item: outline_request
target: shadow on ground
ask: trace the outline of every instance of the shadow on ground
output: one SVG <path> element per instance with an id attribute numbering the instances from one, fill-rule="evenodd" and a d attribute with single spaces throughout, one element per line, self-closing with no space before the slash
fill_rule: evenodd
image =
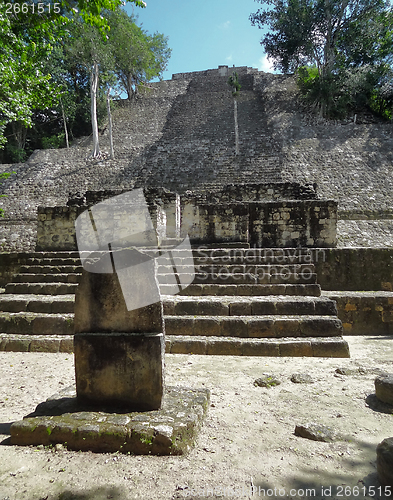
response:
<path id="1" fill-rule="evenodd" d="M 65 491 L 60 494 L 57 498 L 57 500 L 105 500 L 109 499 L 116 500 L 127 500 L 127 493 L 122 487 L 122 489 L 112 486 L 107 487 L 99 487 L 92 489 L 88 491 L 78 492 Z"/>
<path id="2" fill-rule="evenodd" d="M 391 499 L 391 495 L 384 495 L 385 489 L 379 482 L 376 471 L 375 459 L 370 461 L 370 456 L 376 457 L 376 450 L 375 445 L 362 441 L 350 440 L 363 452 L 361 456 L 354 460 L 351 456 L 343 457 L 342 462 L 343 468 L 347 470 L 349 474 L 333 473 L 320 469 L 316 471 L 306 467 L 299 468 L 296 477 L 287 477 L 284 484 L 273 484 L 268 481 L 256 478 L 254 485 L 254 494 L 251 498 L 285 498 L 289 500 L 304 500 L 312 498 L 316 500 L 331 499 L 359 500 L 367 499 L 380 500 Z M 357 478 L 356 471 L 367 461 L 371 462 L 369 468 L 371 470 L 367 476 Z"/>
<path id="3" fill-rule="evenodd" d="M 10 428 L 12 424 L 12 422 L 7 422 L 9 423 L 0 423 L 0 435 L 10 435 Z M 1 445 L 1 441 L 0 443 Z"/>
<path id="4" fill-rule="evenodd" d="M 368 407 L 374 411 L 381 413 L 389 414 L 393 414 L 393 406 L 389 404 L 383 402 L 378 399 L 375 393 L 374 393 L 367 396 L 365 401 Z"/>

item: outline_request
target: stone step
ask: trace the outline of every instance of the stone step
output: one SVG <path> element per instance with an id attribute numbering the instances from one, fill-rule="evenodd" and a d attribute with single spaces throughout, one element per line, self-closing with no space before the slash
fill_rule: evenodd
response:
<path id="1" fill-rule="evenodd" d="M 11 283 L 70 283 L 77 284 L 79 280 L 81 275 L 77 273 L 50 274 L 30 274 L 22 273 L 14 276 Z"/>
<path id="2" fill-rule="evenodd" d="M 253 248 L 249 249 L 241 248 L 229 248 L 231 249 L 217 247 L 215 248 L 209 248 L 200 247 L 196 248 L 193 248 L 193 255 L 195 259 L 201 259 L 212 260 L 220 258 L 227 259 L 227 262 L 232 259 L 240 259 L 246 262 L 255 262 L 266 259 L 273 259 L 284 262 L 299 259 L 307 259 L 311 260 L 311 251 L 308 249 L 282 248 Z M 186 251 L 173 249 L 172 252 L 180 257 Z"/>
<path id="3" fill-rule="evenodd" d="M 206 298 L 202 297 L 188 298 L 190 297 L 177 295 L 175 296 L 165 296 L 163 301 L 164 315 L 173 316 L 181 316 L 185 315 L 196 316 L 242 316 L 265 315 L 298 315 L 303 314 L 307 315 L 332 316 L 337 316 L 337 310 L 335 302 L 325 297 L 303 297 L 281 296 L 251 297 L 210 297 Z"/>
<path id="4" fill-rule="evenodd" d="M 341 337 L 308 338 L 296 339 L 291 338 L 269 339 L 249 339 L 218 337 L 210 337 L 202 336 L 198 337 L 178 336 L 168 336 L 166 339 L 166 352 L 173 354 L 229 355 L 282 357 L 286 356 L 297 357 L 326 357 L 349 358 L 349 347 L 346 341 Z"/>
<path id="5" fill-rule="evenodd" d="M 247 243 L 242 244 L 234 243 L 226 246 L 222 243 L 214 243 L 210 245 L 205 244 L 199 245 L 193 245 L 192 249 L 195 256 L 204 255 L 210 251 L 214 256 L 232 254 L 236 252 L 244 256 L 255 255 L 285 255 L 289 256 L 298 255 L 310 255 L 312 251 L 308 248 L 304 248 L 284 247 L 280 248 L 274 247 L 259 247 L 261 248 L 251 247 Z"/>
<path id="6" fill-rule="evenodd" d="M 307 337 L 334 337 L 342 335 L 342 323 L 337 317 L 296 315 L 278 316 L 270 315 L 258 316 L 165 316 L 165 329 L 167 335 L 232 337 L 253 338 Z"/>
<path id="7" fill-rule="evenodd" d="M 302 255 L 294 257 L 283 258 L 282 256 L 250 256 L 245 258 L 237 255 L 230 256 L 226 255 L 212 257 L 204 256 L 194 256 L 193 260 L 194 266 L 214 266 L 243 265 L 249 266 L 252 265 L 296 265 L 305 264 L 312 265 L 310 257 L 306 255 Z M 61 258 L 55 256 L 48 258 L 29 258 L 26 262 L 25 269 L 31 266 L 37 267 L 46 266 L 52 267 L 63 266 L 81 266 L 81 262 L 79 257 L 71 258 Z M 174 257 L 177 265 L 190 265 L 190 256 L 186 254 L 183 256 L 172 251 Z"/>
<path id="8" fill-rule="evenodd" d="M 0 351 L 17 352 L 38 352 L 55 353 L 59 352 L 66 353 L 73 353 L 73 335 L 64 335 L 60 336 L 52 335 L 4 335 L 0 334 Z"/>
<path id="9" fill-rule="evenodd" d="M 5 288 L 5 294 L 16 294 L 55 295 L 59 295 L 74 294 L 78 285 L 77 283 L 8 283 Z"/>
<path id="10" fill-rule="evenodd" d="M 278 264 L 274 265 L 268 264 L 254 265 L 256 264 L 240 264 L 230 265 L 226 264 L 220 265 L 214 264 L 208 265 L 204 264 L 194 265 L 195 273 L 201 273 L 218 274 L 229 275 L 238 273 L 255 274 L 263 275 L 266 274 L 276 274 L 287 275 L 288 273 L 303 274 L 307 275 L 315 273 L 315 268 L 313 264 L 290 264 L 286 265 Z M 159 265 L 157 268 L 157 274 L 166 274 L 173 271 L 173 267 L 170 265 Z"/>
<path id="11" fill-rule="evenodd" d="M 36 265 L 26 265 L 20 267 L 20 273 L 25 274 L 23 273 L 34 274 L 54 274 L 75 273 L 79 274 L 82 273 L 82 266 L 72 265 L 64 265 L 52 266 L 46 265 L 42 266 Z"/>
<path id="12" fill-rule="evenodd" d="M 195 273 L 193 280 L 193 284 L 232 284 L 236 285 L 249 284 L 290 284 L 305 283 L 315 284 L 317 280 L 316 274 L 296 274 L 292 273 L 284 274 L 256 274 L 256 275 L 248 273 L 221 274 Z M 158 274 L 157 276 L 159 284 L 169 284 L 173 283 L 173 274 Z M 181 283 L 187 282 L 189 275 L 184 273 L 176 273 Z"/>
<path id="13" fill-rule="evenodd" d="M 14 313 L 4 312 L 0 314 L 0 332 L 6 334 L 19 334 L 42 335 L 72 335 L 74 318 L 73 314 L 51 314 L 27 312 L 20 312 Z"/>
<path id="14" fill-rule="evenodd" d="M 192 284 L 180 292 L 180 295 L 187 296 L 257 296 L 280 295 L 303 296 L 310 296 L 319 297 L 321 293 L 320 285 L 316 284 Z M 160 291 L 162 295 L 167 295 L 172 293 L 173 289 L 173 285 L 160 284 Z"/>
<path id="15" fill-rule="evenodd" d="M 17 295 L 11 294 L 0 294 L 0 312 L 23 312 L 46 313 L 50 314 L 59 313 L 73 313 L 75 296 L 71 294 L 69 295 L 44 295 L 22 294 Z"/>
<path id="16" fill-rule="evenodd" d="M 62 258 L 54 256 L 49 258 L 41 257 L 34 257 L 27 259 L 26 264 L 28 266 L 52 266 L 50 267 L 59 266 L 80 266 L 81 262 L 79 256 L 72 258 Z"/>
<path id="17" fill-rule="evenodd" d="M 316 315 L 261 315 L 227 316 L 191 315 L 176 316 L 166 315 L 165 320 L 166 335 L 209 336 L 227 336 L 253 338 L 271 337 L 338 336 L 342 335 L 342 323 L 337 317 Z M 43 335 L 54 334 L 58 335 L 73 334 L 73 325 L 74 317 L 73 313 L 46 313 L 26 311 L 0 313 L 0 333 Z"/>
<path id="18" fill-rule="evenodd" d="M 269 339 L 249 339 L 218 337 L 197 337 L 193 338 L 182 336 L 167 336 L 166 341 L 166 354 L 222 355 L 265 356 L 276 357 L 280 356 L 303 357 L 329 357 L 346 358 L 350 357 L 348 343 L 342 338 L 309 338 L 295 339 L 291 338 Z M 22 335 L 0 335 L 0 351 L 17 352 L 49 352 L 53 353 L 60 352 L 73 353 L 73 336 L 69 335 L 60 336 L 50 335 L 44 336 Z"/>
<path id="19" fill-rule="evenodd" d="M 337 310 L 335 302 L 326 297 L 299 297 L 285 296 L 247 297 L 226 296 L 220 297 L 196 297 L 190 298 L 186 296 L 163 296 L 164 315 L 192 315 L 225 316 L 250 315 L 285 315 L 296 314 L 319 315 L 337 315 Z M 17 312 L 58 313 L 74 313 L 74 294 L 64 295 L 4 294 L 0 294 L 0 312 Z"/>
<path id="20" fill-rule="evenodd" d="M 193 261 L 195 266 L 204 265 L 215 265 L 219 266 L 234 265 L 283 265 L 306 264 L 312 264 L 310 256 L 304 255 L 283 258 L 282 256 L 253 256 L 245 257 L 236 254 L 234 255 L 210 256 L 194 256 Z M 184 265 L 189 265 L 190 257 L 186 255 L 177 255 L 172 252 L 177 264 Z"/>
<path id="21" fill-rule="evenodd" d="M 79 259 L 79 252 L 77 251 L 44 251 L 42 252 L 32 252 L 30 255 L 32 259 L 54 258 L 69 259 L 67 258 L 74 259 Z"/>
<path id="22" fill-rule="evenodd" d="M 271 264 L 282 265 L 305 264 L 312 264 L 311 254 L 308 249 L 271 249 L 267 248 L 263 249 L 235 248 L 213 248 L 193 249 L 194 265 L 218 265 L 223 266 L 231 264 L 235 265 L 267 265 Z M 80 266 L 80 258 L 78 252 L 44 252 L 40 253 L 34 253 L 27 259 L 26 264 L 36 266 Z M 168 248 L 180 264 L 183 261 L 189 263 L 189 253 L 185 250 L 178 250 L 175 248 Z M 148 249 L 140 249 L 147 254 L 156 255 L 156 252 Z M 164 246 L 161 250 L 165 251 Z"/>

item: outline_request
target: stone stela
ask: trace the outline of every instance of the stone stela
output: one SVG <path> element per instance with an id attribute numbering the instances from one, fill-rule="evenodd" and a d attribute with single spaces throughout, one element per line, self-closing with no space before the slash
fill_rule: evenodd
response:
<path id="1" fill-rule="evenodd" d="M 74 344 L 77 399 L 80 403 L 124 408 L 135 411 L 157 410 L 161 407 L 164 388 L 164 358 L 165 346 L 163 312 L 155 269 L 156 264 L 155 257 L 159 253 L 157 236 L 142 189 L 124 193 L 97 204 L 82 213 L 76 221 L 76 233 L 83 270 L 80 283 L 75 295 Z M 125 211 L 127 217 L 122 219 L 119 214 Z"/>
<path id="2" fill-rule="evenodd" d="M 107 274 L 93 273 L 83 270 L 82 278 L 75 297 L 75 331 L 74 342 L 76 385 L 77 397 L 80 402 L 98 405 L 122 407 L 136 411 L 155 410 L 161 408 L 164 386 L 164 355 L 165 345 L 162 303 L 158 302 L 132 311 L 128 311 L 117 273 Z M 145 293 L 159 296 L 158 286 L 155 280 L 153 259 L 151 261 L 152 273 L 138 273 L 137 266 L 133 274 L 135 294 Z"/>

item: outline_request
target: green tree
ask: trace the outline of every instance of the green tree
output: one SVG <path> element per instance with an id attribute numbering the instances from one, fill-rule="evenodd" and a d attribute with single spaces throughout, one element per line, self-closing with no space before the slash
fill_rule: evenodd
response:
<path id="1" fill-rule="evenodd" d="M 146 7 L 146 3 L 142 0 L 118 0 L 60 0 L 63 8 L 67 12 L 73 12 L 78 15 L 79 14 L 86 23 L 95 26 L 100 29 L 105 29 L 109 27 L 106 19 L 102 14 L 103 11 L 115 11 L 121 7 L 125 2 L 132 3 L 139 7 L 143 8 Z"/>
<path id="2" fill-rule="evenodd" d="M 55 50 L 56 57 L 52 59 L 50 71 L 58 86 L 69 91 L 74 95 L 82 89 L 86 90 L 86 79 L 79 86 L 77 80 L 79 75 L 86 75 L 90 87 L 91 121 L 93 133 L 93 148 L 92 157 L 100 156 L 97 113 L 97 105 L 103 101 L 96 99 L 106 93 L 106 106 L 109 122 L 111 121 L 110 112 L 110 94 L 112 87 L 116 93 L 126 90 L 130 99 L 137 91 L 138 86 L 149 81 L 156 76 L 160 76 L 165 69 L 170 52 L 165 36 L 157 33 L 151 36 L 136 25 L 134 18 L 120 9 L 113 11 L 103 11 L 110 30 L 104 38 L 99 28 L 90 25 L 80 20 L 67 27 L 67 38 L 63 39 L 61 47 Z M 66 106 L 70 103 L 74 107 L 67 92 L 64 97 L 64 109 L 69 121 L 70 114 Z M 110 154 L 113 158 L 113 148 Z M 59 108 L 56 114 L 60 115 Z"/>
<path id="3" fill-rule="evenodd" d="M 98 127 L 97 112 L 97 98 L 99 90 L 99 82 L 100 72 L 104 83 L 110 79 L 113 68 L 113 63 L 111 55 L 111 47 L 98 28 L 81 21 L 73 24 L 69 31 L 69 40 L 63 45 L 68 59 L 72 59 L 84 69 L 89 74 L 90 90 L 90 98 L 91 120 L 93 136 L 93 147 L 92 156 L 96 157 L 100 155 Z"/>
<path id="4" fill-rule="evenodd" d="M 22 150 L 26 136 L 26 128 L 31 127 L 34 110 L 47 108 L 54 102 L 59 100 L 59 88 L 51 84 L 51 75 L 45 72 L 43 68 L 59 38 L 64 34 L 64 28 L 73 16 L 76 20 L 79 16 L 86 22 L 99 28 L 102 32 L 107 26 L 106 20 L 101 14 L 102 9 L 116 9 L 122 4 L 122 0 L 61 0 L 56 4 L 41 4 L 41 11 L 39 7 L 39 0 L 34 0 L 28 3 L 21 0 L 11 0 L 0 3 L 0 150 L 6 144 L 5 130 L 7 125 L 12 124 L 13 133 L 18 149 Z M 126 0 L 140 7 L 147 6 L 142 0 Z M 47 5 L 52 5 L 51 10 Z"/>
<path id="5" fill-rule="evenodd" d="M 261 9 L 250 16 L 251 23 L 261 28 L 268 27 L 270 31 L 265 34 L 261 41 L 267 55 L 274 60 L 274 68 L 285 72 L 294 72 L 303 67 L 307 68 L 300 72 L 300 83 L 302 87 L 320 108 L 322 114 L 329 115 L 340 109 L 344 110 L 355 102 L 360 93 L 370 100 L 370 89 L 378 87 L 381 80 L 388 75 L 391 67 L 393 21 L 390 3 L 380 0 L 267 0 L 268 9 Z M 311 67 L 316 67 L 317 73 L 312 73 Z"/>
<path id="6" fill-rule="evenodd" d="M 165 70 L 172 50 L 168 46 L 168 38 L 161 34 L 157 33 L 150 35 L 135 23 L 135 19 L 119 8 L 117 11 L 107 13 L 107 18 L 110 29 L 108 41 L 111 47 L 114 63 L 114 68 L 121 90 L 126 92 L 130 101 L 137 92 L 139 86 L 148 82 L 157 77 L 161 78 L 162 74 Z"/>
<path id="7" fill-rule="evenodd" d="M 45 17 L 37 15 L 37 20 L 33 23 L 25 16 L 11 16 L 6 13 L 6 4 L 0 4 L 0 36 L 1 40 L 0 51 L 0 147 L 4 146 L 6 139 L 3 134 L 7 123 L 13 123 L 16 138 L 19 147 L 23 148 L 23 129 L 32 125 L 32 110 L 39 108 L 44 108 L 50 105 L 56 97 L 57 91 L 50 83 L 50 75 L 45 74 L 42 70 L 42 62 L 50 53 L 54 30 L 50 30 Z"/>

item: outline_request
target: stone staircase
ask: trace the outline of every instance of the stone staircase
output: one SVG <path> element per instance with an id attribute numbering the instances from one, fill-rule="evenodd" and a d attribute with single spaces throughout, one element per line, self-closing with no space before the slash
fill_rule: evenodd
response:
<path id="1" fill-rule="evenodd" d="M 195 279 L 192 284 L 176 295 L 167 295 L 173 285 L 172 268 L 160 265 L 157 270 L 160 291 L 163 296 L 166 333 L 166 352 L 173 353 L 261 356 L 302 356 L 349 357 L 348 345 L 342 337 L 342 324 L 338 318 L 335 302 L 326 297 L 322 297 L 308 249 L 249 249 L 245 244 L 225 247 L 194 250 Z M 27 263 L 6 287 L 0 298 L 0 350 L 19 351 L 72 352 L 74 295 L 82 269 L 78 252 L 44 252 L 32 254 Z M 182 252 L 177 250 L 176 263 L 182 262 Z"/>

